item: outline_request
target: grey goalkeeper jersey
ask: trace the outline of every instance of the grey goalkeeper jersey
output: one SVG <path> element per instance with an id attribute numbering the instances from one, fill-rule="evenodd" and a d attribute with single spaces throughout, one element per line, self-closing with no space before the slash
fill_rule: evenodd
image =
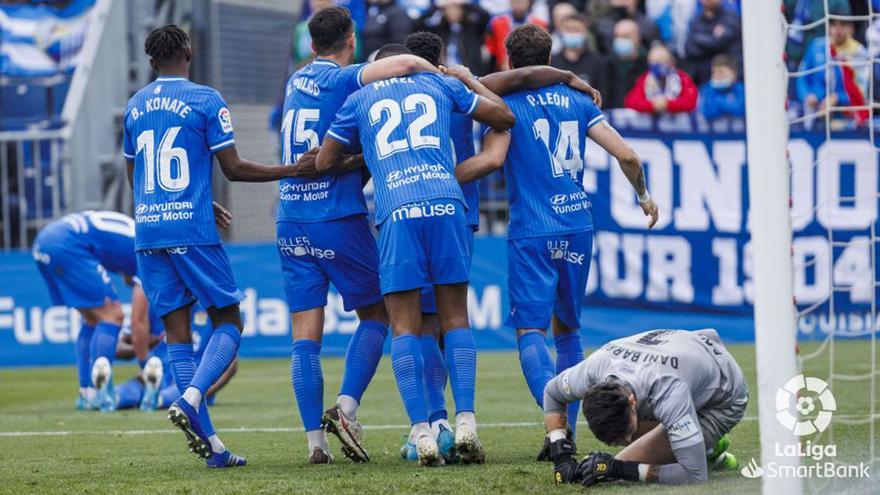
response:
<path id="1" fill-rule="evenodd" d="M 694 477 L 705 478 L 706 468 L 706 441 L 716 442 L 717 438 L 704 438 L 700 410 L 723 407 L 745 390 L 741 372 L 738 366 L 723 345 L 714 330 L 687 331 L 683 330 L 655 330 L 612 341 L 601 348 L 577 365 L 564 371 L 549 382 L 545 389 L 544 402 L 544 413 L 565 413 L 567 403 L 581 400 L 591 386 L 611 379 L 626 383 L 635 394 L 639 421 L 657 421 L 665 428 L 679 464 L 683 464 L 685 479 L 664 480 L 660 482 L 689 482 Z"/>

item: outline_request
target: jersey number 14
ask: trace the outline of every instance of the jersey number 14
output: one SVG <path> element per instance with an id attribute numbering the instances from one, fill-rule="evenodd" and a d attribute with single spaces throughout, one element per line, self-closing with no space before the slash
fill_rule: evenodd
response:
<path id="1" fill-rule="evenodd" d="M 535 138 L 541 140 L 547 149 L 552 166 L 553 176 L 558 178 L 568 173 L 572 179 L 577 180 L 577 174 L 583 169 L 584 164 L 581 152 L 578 121 L 564 121 L 560 122 L 554 149 L 550 151 L 550 124 L 548 119 L 542 118 L 535 121 L 533 127 Z"/>
<path id="2" fill-rule="evenodd" d="M 145 193 L 151 193 L 155 192 L 157 182 L 161 189 L 170 192 L 178 192 L 186 189 L 190 182 L 189 162 L 186 150 L 180 147 L 174 147 L 174 143 L 182 127 L 170 127 L 162 138 L 156 151 L 155 132 L 151 130 L 144 130 L 137 137 L 137 153 L 144 153 Z M 158 178 L 156 171 L 158 161 Z"/>

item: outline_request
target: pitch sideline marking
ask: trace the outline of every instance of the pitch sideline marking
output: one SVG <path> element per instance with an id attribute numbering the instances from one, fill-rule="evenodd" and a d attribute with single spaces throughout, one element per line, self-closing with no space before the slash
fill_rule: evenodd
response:
<path id="1" fill-rule="evenodd" d="M 93 435 L 112 435 L 116 436 L 123 435 L 133 436 L 161 434 L 180 434 L 179 430 L 170 427 L 165 429 L 141 430 L 91 430 L 69 431 L 0 431 L 0 438 L 21 437 L 39 437 Z M 303 427 L 281 427 L 251 428 L 244 427 L 240 428 L 220 429 L 217 431 L 225 434 L 230 433 L 301 433 L 305 431 Z M 542 422 L 533 421 L 531 422 L 511 422 L 479 423 L 478 427 L 482 429 L 489 428 L 519 428 L 544 426 Z M 363 429 L 376 431 L 387 430 L 406 430 L 409 426 L 396 424 L 387 424 L 383 425 L 365 425 Z M 756 421 L 758 417 L 746 417 L 741 421 Z M 587 427 L 585 422 L 579 422 L 581 426 Z"/>

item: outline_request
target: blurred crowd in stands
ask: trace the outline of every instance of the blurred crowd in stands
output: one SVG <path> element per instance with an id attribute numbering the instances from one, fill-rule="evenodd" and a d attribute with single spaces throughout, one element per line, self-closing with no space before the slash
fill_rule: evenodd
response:
<path id="1" fill-rule="evenodd" d="M 386 43 L 401 42 L 411 32 L 425 30 L 439 34 L 447 46 L 446 63 L 467 65 L 478 76 L 507 68 L 504 38 L 515 27 L 529 22 L 546 28 L 554 38 L 552 65 L 575 73 L 603 92 L 606 108 L 629 108 L 643 113 L 660 114 L 697 112 L 707 119 L 744 116 L 745 100 L 742 78 L 741 0 L 337 0 L 337 4 L 350 8 L 357 25 L 360 45 L 358 61 L 368 60 L 371 54 Z M 835 127 L 852 128 L 864 124 L 868 117 L 867 105 L 874 95 L 870 74 L 880 68 L 872 62 L 880 47 L 880 18 L 871 22 L 853 17 L 880 12 L 880 0 L 778 0 L 790 26 L 785 55 L 791 76 L 789 110 L 796 116 L 824 116 L 825 108 L 848 106 L 856 109 L 830 112 Z M 301 22 L 297 25 L 290 72 L 312 59 L 307 24 L 312 13 L 333 4 L 335 0 L 308 0 Z M 830 56 L 831 76 L 826 79 L 825 67 Z"/>

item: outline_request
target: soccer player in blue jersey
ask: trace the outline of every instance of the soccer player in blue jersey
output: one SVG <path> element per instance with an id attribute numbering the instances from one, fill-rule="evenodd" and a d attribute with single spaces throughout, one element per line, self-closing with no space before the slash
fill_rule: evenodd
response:
<path id="1" fill-rule="evenodd" d="M 467 286 L 470 258 L 470 245 L 464 198 L 455 176 L 455 166 L 450 148 L 452 115 L 455 111 L 472 115 L 475 119 L 502 131 L 513 125 L 513 116 L 502 100 L 473 79 L 459 80 L 431 73 L 419 73 L 412 76 L 374 82 L 352 94 L 340 110 L 327 133 L 316 159 L 316 167 L 320 172 L 342 167 L 338 161 L 345 150 L 361 149 L 375 185 L 376 220 L 379 230 L 379 264 L 381 288 L 390 317 L 394 337 L 392 341 L 392 365 L 400 394 L 412 425 L 411 437 L 422 465 L 443 465 L 436 440 L 431 432 L 425 390 L 424 362 L 418 338 L 421 322 L 420 289 L 430 284 L 435 287 L 440 324 L 445 336 L 445 356 L 457 410 L 456 423 L 456 448 L 464 462 L 484 462 L 484 454 L 477 435 L 473 404 L 475 383 L 476 350 L 467 315 Z"/>
<path id="2" fill-rule="evenodd" d="M 131 184 L 134 192 L 138 273 L 151 306 L 164 321 L 171 370 L 182 397 L 168 409 L 169 420 L 184 433 L 191 451 L 205 459 L 209 467 L 245 466 L 246 460 L 228 451 L 214 431 L 204 398 L 208 390 L 226 370 L 235 358 L 240 342 L 242 327 L 239 303 L 243 297 L 233 278 L 229 261 L 219 239 L 212 209 L 212 156 L 216 157 L 225 176 L 230 180 L 251 182 L 270 181 L 295 176 L 298 168 L 258 164 L 240 158 L 236 149 L 230 113 L 221 95 L 214 89 L 192 83 L 188 79 L 192 50 L 188 35 L 176 26 L 170 25 L 152 30 L 145 42 L 145 51 L 160 77 L 131 97 L 125 112 L 123 145 Z M 191 306 L 197 299 L 207 309 L 214 331 L 206 345 L 202 361 L 196 367 L 191 336 Z"/>
<path id="3" fill-rule="evenodd" d="M 515 114 L 517 122 L 511 131 L 511 144 L 504 170 L 510 201 L 510 223 L 508 233 L 508 266 L 510 310 L 506 325 L 516 329 L 522 369 L 530 390 L 539 406 L 543 404 L 545 386 L 555 375 L 583 360 L 583 350 L 578 332 L 580 314 L 592 257 L 592 229 L 591 205 L 583 186 L 583 170 L 587 136 L 615 157 L 638 196 L 638 200 L 652 227 L 658 219 L 658 207 L 648 194 L 639 157 L 605 120 L 602 113 L 589 97 L 566 86 L 558 84 L 509 94 L 503 98 Z M 512 68 L 548 64 L 550 58 L 551 38 L 543 29 L 529 24 L 513 30 L 506 42 Z M 545 335 L 552 322 L 556 352 L 555 366 L 548 350 Z M 573 402 L 570 406 L 569 426 L 573 433 L 579 404 Z"/>
<path id="4" fill-rule="evenodd" d="M 153 312 L 149 312 L 146 339 L 134 332 L 121 337 L 116 353 L 117 359 L 129 359 L 136 356 L 139 361 L 144 361 L 137 376 L 116 387 L 117 409 L 139 408 L 144 411 L 153 411 L 157 409 L 170 407 L 180 397 L 180 393 L 174 383 L 167 357 L 167 345 L 164 341 L 164 326 L 160 318 Z M 209 341 L 213 330 L 206 311 L 197 304 L 193 308 L 193 332 L 194 356 L 197 364 L 201 361 L 205 346 Z M 237 359 L 227 369 L 217 382 L 211 386 L 206 394 L 207 405 L 212 405 L 217 393 L 230 381 L 237 371 Z M 137 356 L 139 346 L 147 349 L 147 359 Z"/>
<path id="5" fill-rule="evenodd" d="M 422 310 L 422 327 L 419 338 L 425 367 L 426 384 L 429 401 L 430 424 L 444 459 L 448 462 L 455 461 L 454 438 L 445 406 L 445 387 L 448 376 L 441 346 L 442 338 L 439 331 L 433 286 L 422 288 L 421 300 Z M 452 117 L 452 144 L 453 160 L 457 164 L 456 175 L 464 173 L 469 175 L 467 182 L 460 182 L 467 207 L 467 222 L 473 235 L 479 228 L 479 179 L 501 167 L 506 156 L 510 135 L 506 132 L 489 133 L 483 143 L 480 172 L 474 177 L 472 165 L 461 167 L 476 155 L 473 136 L 473 120 L 467 114 L 455 113 Z M 528 87 L 539 87 L 556 83 L 566 83 L 577 89 L 599 97 L 595 90 L 570 72 L 545 66 L 524 68 L 497 73 L 480 79 L 481 83 L 495 94 L 502 95 Z M 404 42 L 406 50 L 438 67 L 442 63 L 443 43 L 438 35 L 428 32 L 417 32 L 409 35 Z M 401 450 L 402 457 L 416 461 L 416 449 L 412 442 L 406 441 Z"/>
<path id="6" fill-rule="evenodd" d="M 353 160 L 356 170 L 343 169 L 342 173 L 306 178 L 287 178 L 280 183 L 280 204 L 277 221 L 277 243 L 292 324 L 291 382 L 308 439 L 309 461 L 312 465 L 332 462 L 324 429 L 339 437 L 344 454 L 357 462 L 366 462 L 370 458 L 361 444 L 361 429 L 356 417 L 357 408 L 381 358 L 382 346 L 387 334 L 388 319 L 379 286 L 378 257 L 375 242 L 366 215 L 367 211 L 362 189 L 365 181 L 362 160 Z M 308 23 L 316 59 L 291 76 L 287 84 L 283 109 L 282 132 L 283 163 L 293 164 L 320 144 L 336 113 L 350 94 L 370 82 L 422 71 L 438 71 L 425 61 L 411 55 L 393 57 L 375 63 L 351 65 L 355 49 L 354 25 L 348 11 L 340 7 L 331 7 L 316 13 Z M 346 354 L 344 376 L 336 405 L 323 412 L 323 377 L 320 354 L 328 287 L 331 281 L 342 296 L 346 311 L 356 311 L 360 321 Z"/>
<path id="7" fill-rule="evenodd" d="M 129 216 L 110 211 L 85 211 L 68 215 L 49 224 L 39 232 L 34 242 L 33 255 L 49 291 L 52 303 L 76 308 L 82 316 L 82 323 L 76 340 L 79 393 L 76 403 L 77 410 L 96 409 L 111 411 L 115 409 L 112 368 L 120 329 L 124 319 L 123 311 L 109 274 L 113 272 L 121 274 L 126 282 L 131 284 L 136 272 L 134 249 L 135 224 Z M 133 285 L 133 311 L 146 311 L 146 301 L 139 286 Z"/>

